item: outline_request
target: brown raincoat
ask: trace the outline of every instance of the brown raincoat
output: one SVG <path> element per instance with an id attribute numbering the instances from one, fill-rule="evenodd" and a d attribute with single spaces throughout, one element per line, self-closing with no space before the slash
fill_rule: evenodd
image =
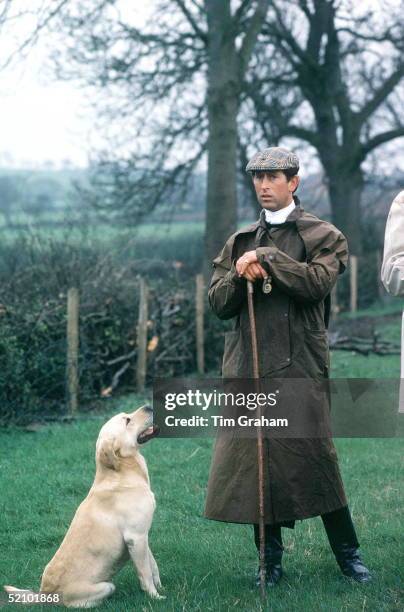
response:
<path id="1" fill-rule="evenodd" d="M 222 372 L 224 378 L 252 378 L 251 342 L 245 278 L 238 278 L 234 263 L 244 252 L 256 249 L 259 261 L 272 276 L 273 289 L 269 295 L 261 291 L 262 280 L 254 284 L 254 306 L 256 319 L 260 377 L 267 378 L 328 378 L 329 354 L 325 321 L 327 317 L 327 298 L 338 276 L 346 267 L 348 256 L 347 243 L 342 233 L 332 225 L 303 210 L 295 196 L 296 207 L 282 225 L 267 227 L 263 210 L 258 221 L 231 236 L 214 262 L 214 272 L 209 291 L 209 301 L 216 315 L 222 319 L 234 318 L 234 330 L 226 333 Z M 333 441 L 328 438 L 264 439 L 265 475 L 265 523 L 279 523 L 293 527 L 293 521 L 327 513 L 347 505 Z M 257 464 L 257 442 L 253 439 L 222 435 L 217 438 L 210 471 L 205 512 L 207 518 L 229 522 L 258 523 Z M 329 410 L 328 401 L 324 401 L 324 410 Z"/>

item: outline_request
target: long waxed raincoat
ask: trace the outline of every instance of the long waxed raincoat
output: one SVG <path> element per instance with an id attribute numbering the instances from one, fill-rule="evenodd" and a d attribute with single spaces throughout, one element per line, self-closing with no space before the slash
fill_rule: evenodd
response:
<path id="1" fill-rule="evenodd" d="M 254 285 L 254 305 L 256 320 L 260 376 L 274 378 L 328 378 L 329 354 L 326 327 L 328 296 L 340 273 L 347 267 L 348 253 L 346 238 L 334 226 L 304 211 L 295 196 L 296 207 L 282 225 L 267 226 L 263 210 L 258 221 L 231 236 L 214 262 L 214 272 L 209 291 L 210 305 L 219 318 L 235 320 L 233 330 L 226 333 L 222 372 L 224 378 L 252 378 L 251 340 L 247 301 L 246 280 L 237 276 L 235 261 L 245 252 L 256 249 L 258 259 L 272 277 L 273 288 L 271 293 L 263 294 L 260 281 Z M 271 439 L 264 440 L 265 474 L 265 523 L 293 526 L 295 520 L 316 516 L 339 509 L 347 504 L 334 445 L 330 438 Z M 258 523 L 258 489 L 257 444 L 255 439 L 219 435 L 216 441 L 209 479 L 205 511 L 206 518 L 229 522 Z M 324 400 L 324 410 L 329 410 L 329 402 Z"/>

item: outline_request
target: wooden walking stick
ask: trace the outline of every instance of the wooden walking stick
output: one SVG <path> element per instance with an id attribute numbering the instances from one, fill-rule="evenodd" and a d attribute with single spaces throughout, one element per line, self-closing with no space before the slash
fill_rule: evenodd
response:
<path id="1" fill-rule="evenodd" d="M 265 543 L 264 503 L 264 467 L 262 427 L 259 425 L 257 431 L 257 449 L 258 471 L 258 487 L 259 509 L 259 541 L 260 545 L 259 554 L 260 582 L 260 589 L 261 597 L 265 599 L 266 591 Z M 256 330 L 255 317 L 253 299 L 253 283 L 248 280 L 247 283 L 248 307 L 252 346 L 253 366 L 253 377 L 256 381 L 257 392 L 259 389 L 259 375 L 258 354 Z M 261 407 L 258 405 L 258 417 L 261 422 Z"/>

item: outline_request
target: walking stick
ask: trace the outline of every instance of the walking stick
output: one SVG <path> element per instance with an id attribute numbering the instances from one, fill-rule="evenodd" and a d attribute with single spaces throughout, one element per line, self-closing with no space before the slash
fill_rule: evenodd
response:
<path id="1" fill-rule="evenodd" d="M 266 577 L 265 556 L 265 535 L 264 512 L 264 468 L 263 445 L 263 438 L 261 425 L 259 425 L 257 432 L 257 449 L 258 471 L 258 487 L 259 509 L 259 544 L 260 542 L 259 557 L 260 589 L 261 596 L 264 600 L 266 592 L 266 586 L 265 581 Z M 247 283 L 248 308 L 252 345 L 253 367 L 253 377 L 256 381 L 257 391 L 259 386 L 259 377 L 258 354 L 256 330 L 255 317 L 253 301 L 253 283 L 248 280 Z M 261 422 L 261 407 L 258 405 L 258 417 Z"/>

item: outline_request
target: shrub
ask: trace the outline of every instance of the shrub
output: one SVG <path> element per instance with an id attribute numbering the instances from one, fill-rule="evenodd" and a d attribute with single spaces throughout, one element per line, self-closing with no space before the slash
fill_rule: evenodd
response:
<path id="1" fill-rule="evenodd" d="M 140 272 L 146 276 L 150 289 L 148 338 L 151 342 L 148 361 L 148 383 L 155 376 L 177 376 L 190 374 L 196 370 L 195 333 L 194 277 L 192 266 L 179 264 L 177 258 L 161 260 L 149 258 L 147 249 L 142 249 L 143 260 L 123 255 L 123 249 L 106 249 L 100 244 L 59 242 L 30 236 L 1 247 L 0 260 L 0 280 L 2 287 L 2 302 L 0 306 L 0 424 L 26 422 L 32 419 L 61 415 L 66 409 L 66 303 L 68 287 L 77 286 L 80 292 L 80 343 L 79 364 L 81 409 L 92 408 L 111 385 L 117 375 L 115 393 L 134 388 L 136 360 L 136 326 L 138 314 L 138 289 Z M 207 313 L 207 336 L 210 340 L 206 363 L 211 370 L 218 367 L 222 345 L 222 324 Z M 127 369 L 118 376 L 123 365 Z"/>

